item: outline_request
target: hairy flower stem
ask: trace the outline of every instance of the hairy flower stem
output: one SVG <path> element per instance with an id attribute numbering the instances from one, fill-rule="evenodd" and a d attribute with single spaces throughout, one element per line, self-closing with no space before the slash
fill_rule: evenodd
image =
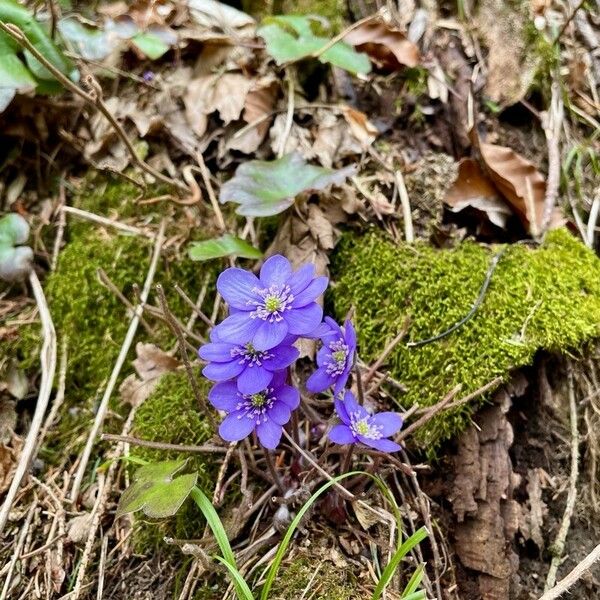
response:
<path id="1" fill-rule="evenodd" d="M 265 448 L 263 450 L 267 466 L 273 480 L 273 483 L 278 487 L 279 491 L 282 495 L 286 492 L 282 481 L 278 474 L 274 464 L 272 456 L 269 450 Z"/>
<path id="2" fill-rule="evenodd" d="M 156 289 L 165 319 L 169 327 L 177 339 L 180 352 L 189 381 L 197 401 L 203 413 L 208 420 L 213 430 L 218 432 L 218 426 L 214 417 L 211 409 L 205 399 L 202 395 L 192 369 L 187 351 L 184 337 L 180 327 L 179 327 L 170 310 L 167 302 L 163 287 L 159 284 Z"/>
<path id="3" fill-rule="evenodd" d="M 365 393 L 362 378 L 358 364 L 355 364 L 355 368 L 357 388 L 358 393 L 359 403 L 364 406 L 365 402 Z"/>
<path id="4" fill-rule="evenodd" d="M 351 466 L 352 460 L 352 456 L 354 448 L 354 444 L 350 444 L 343 459 L 341 466 L 340 474 L 344 474 L 349 472 Z"/>
<path id="5" fill-rule="evenodd" d="M 299 434 L 299 422 L 298 415 L 296 411 L 294 411 L 291 416 L 291 434 L 294 441 L 298 446 L 300 445 Z"/>

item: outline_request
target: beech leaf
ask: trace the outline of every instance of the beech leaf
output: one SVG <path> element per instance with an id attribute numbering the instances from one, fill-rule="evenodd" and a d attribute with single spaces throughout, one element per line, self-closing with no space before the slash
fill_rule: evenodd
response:
<path id="1" fill-rule="evenodd" d="M 327 45 L 330 40 L 328 38 L 315 35 L 311 25 L 312 17 L 296 15 L 279 15 L 265 19 L 257 32 L 265 40 L 267 52 L 273 57 L 278 65 L 299 60 L 314 55 Z M 372 68 L 367 55 L 359 53 L 350 45 L 341 41 L 334 44 L 318 56 L 319 60 L 324 63 L 329 63 L 355 74 L 368 74 Z"/>
<path id="2" fill-rule="evenodd" d="M 22 278 L 29 273 L 33 259 L 33 252 L 30 247 L 22 245 L 26 243 L 28 239 L 30 229 L 26 219 L 15 213 L 9 213 L 0 220 L 0 279 L 7 281 L 14 281 Z"/>
<path id="3" fill-rule="evenodd" d="M 172 478 L 187 464 L 187 460 L 169 461 L 146 465 L 137 470 L 133 477 L 133 482 L 120 497 L 115 519 L 125 514 L 141 510 L 150 518 L 163 518 L 175 515 L 189 495 L 196 484 L 197 478 L 197 473 L 187 474 Z"/>
<path id="4" fill-rule="evenodd" d="M 233 236 L 228 233 L 219 238 L 196 242 L 192 243 L 189 248 L 189 255 L 192 260 L 199 261 L 204 261 L 217 258 L 235 256 L 243 258 L 257 259 L 262 257 L 262 252 L 241 238 Z"/>
<path id="5" fill-rule="evenodd" d="M 239 166 L 233 178 L 221 186 L 220 203 L 234 202 L 240 205 L 236 212 L 241 215 L 250 216 L 272 216 L 282 212 L 292 205 L 296 196 L 308 190 L 322 190 L 332 184 L 338 185 L 357 172 L 354 165 L 337 170 L 307 164 L 299 153 L 294 152 L 272 161 L 252 160 Z"/>

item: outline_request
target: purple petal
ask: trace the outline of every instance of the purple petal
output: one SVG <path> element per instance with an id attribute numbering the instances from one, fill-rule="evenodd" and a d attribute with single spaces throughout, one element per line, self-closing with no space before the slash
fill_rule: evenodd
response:
<path id="1" fill-rule="evenodd" d="M 230 343 L 217 342 L 215 343 L 208 343 L 200 347 L 198 351 L 198 356 L 203 359 L 208 361 L 225 363 L 232 360 L 231 352 L 236 346 Z"/>
<path id="2" fill-rule="evenodd" d="M 253 419 L 247 417 L 243 411 L 237 411 L 230 414 L 224 419 L 219 428 L 219 434 L 225 441 L 238 441 L 248 436 L 255 429 L 255 423 Z"/>
<path id="3" fill-rule="evenodd" d="M 262 287 L 257 277 L 251 273 L 242 269 L 236 268 L 229 268 L 220 274 L 217 281 L 217 289 L 226 302 L 232 307 L 243 310 L 251 310 L 247 301 L 259 299 L 258 295 L 251 290 Z"/>
<path id="4" fill-rule="evenodd" d="M 232 361 L 228 363 L 211 363 L 205 366 L 202 372 L 207 379 L 215 381 L 225 381 L 235 377 L 244 370 L 244 365 L 236 361 Z"/>
<path id="5" fill-rule="evenodd" d="M 278 389 L 286 384 L 287 376 L 288 375 L 287 370 L 282 370 L 274 373 L 271 385 L 274 389 Z"/>
<path id="6" fill-rule="evenodd" d="M 251 341 L 262 321 L 250 317 L 249 313 L 245 312 L 239 312 L 231 315 L 224 320 L 216 327 L 219 337 L 224 341 L 239 344 L 244 344 Z"/>
<path id="7" fill-rule="evenodd" d="M 361 414 L 368 414 L 366 410 L 360 405 L 358 403 L 353 393 L 348 390 L 344 395 L 343 400 L 344 404 L 349 415 L 357 412 Z"/>
<path id="8" fill-rule="evenodd" d="M 325 362 L 330 362 L 331 352 L 328 346 L 323 345 L 318 351 L 316 357 L 316 361 L 319 366 L 322 366 Z"/>
<path id="9" fill-rule="evenodd" d="M 401 428 L 403 424 L 403 418 L 398 413 L 390 412 L 382 412 L 371 416 L 371 423 L 379 427 L 381 432 L 384 437 L 388 437 L 398 432 Z"/>
<path id="10" fill-rule="evenodd" d="M 320 367 L 310 376 L 306 383 L 307 390 L 313 393 L 317 393 L 321 392 L 325 390 L 334 384 L 335 380 L 331 375 L 327 373 L 324 367 Z"/>
<path id="11" fill-rule="evenodd" d="M 344 328 L 345 332 L 344 337 L 348 346 L 349 346 L 351 351 L 355 350 L 357 343 L 356 333 L 353 325 L 350 320 L 346 320 Z"/>
<path id="12" fill-rule="evenodd" d="M 309 284 L 315 275 L 315 268 L 313 264 L 306 264 L 296 271 L 288 282 L 291 287 L 292 294 L 296 295 L 303 291 Z"/>
<path id="13" fill-rule="evenodd" d="M 300 403 L 300 395 L 297 389 L 291 386 L 283 385 L 277 392 L 277 400 L 285 404 L 292 410 L 296 409 Z"/>
<path id="14" fill-rule="evenodd" d="M 253 346 L 258 350 L 268 350 L 276 346 L 286 337 L 288 330 L 288 323 L 284 320 L 271 322 L 254 319 L 260 324 L 252 339 Z"/>
<path id="15" fill-rule="evenodd" d="M 329 328 L 325 323 L 321 323 L 316 329 L 308 334 L 306 334 L 303 336 L 312 339 L 316 339 L 321 338 L 329 332 Z"/>
<path id="16" fill-rule="evenodd" d="M 338 416 L 345 425 L 351 425 L 351 420 L 348 414 L 346 406 L 339 396 L 340 395 L 335 395 L 334 402 L 335 410 Z"/>
<path id="17" fill-rule="evenodd" d="M 349 444 L 356 443 L 356 440 L 352 432 L 348 426 L 343 424 L 338 424 L 331 429 L 329 433 L 329 439 L 333 442 L 339 444 Z"/>
<path id="18" fill-rule="evenodd" d="M 208 399 L 213 406 L 219 410 L 223 410 L 227 412 L 235 411 L 237 405 L 240 400 L 235 382 L 228 381 L 228 382 L 219 383 L 213 386 L 208 395 Z"/>
<path id="19" fill-rule="evenodd" d="M 290 420 L 291 412 L 290 408 L 286 403 L 276 401 L 273 405 L 267 412 L 268 417 L 277 424 L 283 426 Z"/>
<path id="20" fill-rule="evenodd" d="M 303 307 L 310 303 L 315 301 L 317 297 L 323 293 L 327 287 L 328 283 L 328 277 L 319 277 L 310 282 L 306 288 L 295 296 L 292 305 L 295 307 Z"/>
<path id="21" fill-rule="evenodd" d="M 317 328 L 321 322 L 323 310 L 317 303 L 312 303 L 300 308 L 295 308 L 284 313 L 284 319 L 288 324 L 290 333 L 297 335 L 302 335 L 309 334 Z"/>
<path id="22" fill-rule="evenodd" d="M 274 356 L 272 358 L 268 358 L 262 361 L 262 366 L 269 371 L 274 371 L 286 368 L 296 360 L 299 356 L 299 352 L 294 346 L 279 345 L 271 350 L 271 352 Z"/>
<path id="23" fill-rule="evenodd" d="M 277 425 L 274 421 L 267 419 L 267 420 L 259 424 L 256 428 L 257 435 L 262 446 L 266 448 L 273 449 L 278 445 L 282 435 L 282 429 L 281 425 Z"/>
<path id="24" fill-rule="evenodd" d="M 269 287 L 273 285 L 280 285 L 285 283 L 292 274 L 292 268 L 288 259 L 280 255 L 274 255 L 265 261 L 260 271 L 260 280 L 263 287 Z"/>
<path id="25" fill-rule="evenodd" d="M 273 373 L 259 366 L 247 366 L 237 379 L 237 386 L 240 392 L 244 394 L 254 394 L 260 392 L 268 386 L 273 377 Z"/>
<path id="26" fill-rule="evenodd" d="M 400 445 L 393 441 L 385 438 L 378 439 L 376 440 L 364 437 L 359 435 L 358 438 L 362 443 L 368 446 L 376 449 L 382 452 L 390 453 L 395 452 L 401 449 Z"/>
<path id="27" fill-rule="evenodd" d="M 342 392 L 345 387 L 349 377 L 349 369 L 339 376 L 335 383 L 334 390 L 334 395 L 337 396 L 341 392 Z"/>

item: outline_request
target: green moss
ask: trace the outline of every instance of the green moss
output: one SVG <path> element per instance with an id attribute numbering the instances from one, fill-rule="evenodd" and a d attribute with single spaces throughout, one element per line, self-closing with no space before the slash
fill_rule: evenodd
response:
<path id="1" fill-rule="evenodd" d="M 473 318 L 449 336 L 421 347 L 411 348 L 402 343 L 392 352 L 387 363 L 393 377 L 407 386 L 408 392 L 401 399 L 404 408 L 417 403 L 426 406 L 432 405 L 457 384 L 462 384 L 461 394 L 469 394 L 499 375 L 508 380 L 511 369 L 531 363 L 535 353 L 541 349 L 562 353 L 576 350 L 600 334 L 600 260 L 564 229 L 550 233 L 542 247 L 535 249 L 522 245 L 511 245 L 501 258 L 482 305 Z M 471 242 L 466 242 L 451 250 L 438 250 L 420 242 L 414 246 L 396 245 L 379 234 L 370 233 L 359 239 L 346 236 L 333 262 L 338 282 L 331 295 L 338 317 L 354 305 L 362 359 L 374 360 L 398 332 L 405 317 L 410 317 L 409 341 L 426 339 L 447 329 L 468 313 L 477 297 L 494 251 Z M 417 435 L 417 441 L 430 450 L 432 457 L 440 443 L 462 429 L 468 423 L 475 406 L 469 405 L 435 419 Z"/>
<path id="2" fill-rule="evenodd" d="M 288 565 L 284 565 L 275 581 L 269 596 L 269 600 L 291 600 L 302 596 L 316 600 L 355 600 L 366 597 L 358 592 L 357 586 L 349 569 L 341 569 L 328 560 L 321 559 L 322 552 L 314 552 L 310 555 L 303 555 Z"/>

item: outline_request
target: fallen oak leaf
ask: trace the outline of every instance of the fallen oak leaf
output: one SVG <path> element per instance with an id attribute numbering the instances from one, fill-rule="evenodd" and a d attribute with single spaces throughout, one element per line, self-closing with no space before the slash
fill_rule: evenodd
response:
<path id="1" fill-rule="evenodd" d="M 367 21 L 350 31 L 344 37 L 345 42 L 367 53 L 371 60 L 380 68 L 390 71 L 396 71 L 404 66 L 415 67 L 419 65 L 421 58 L 418 47 L 406 37 L 402 31 L 393 28 L 382 19 Z"/>
<path id="2" fill-rule="evenodd" d="M 307 164 L 299 153 L 294 152 L 272 161 L 253 160 L 240 165 L 236 171 L 234 177 L 222 185 L 219 199 L 221 203 L 234 202 L 240 205 L 236 211 L 239 215 L 250 216 L 272 216 L 282 212 L 292 205 L 296 196 L 310 190 L 322 190 L 333 184 L 339 185 L 356 173 L 356 166 L 352 165 L 339 170 L 334 170 Z"/>

